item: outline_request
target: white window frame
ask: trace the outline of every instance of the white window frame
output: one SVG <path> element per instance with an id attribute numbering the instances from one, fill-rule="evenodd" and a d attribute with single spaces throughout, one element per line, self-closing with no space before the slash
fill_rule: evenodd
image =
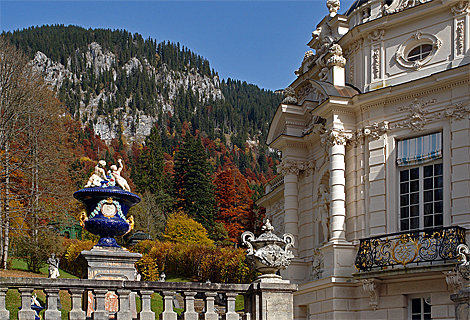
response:
<path id="1" fill-rule="evenodd" d="M 407 310 L 408 315 L 408 319 L 412 320 L 412 300 L 415 299 L 421 299 L 421 309 L 420 316 L 421 314 L 420 320 L 425 320 L 424 316 L 425 316 L 424 308 L 424 304 L 428 304 L 431 308 L 429 315 L 431 317 L 428 319 L 432 319 L 432 307 L 431 300 L 430 296 L 418 295 L 410 295 L 412 296 L 408 296 L 408 306 Z"/>
<path id="2" fill-rule="evenodd" d="M 403 231 L 414 231 L 423 229 L 438 228 L 444 226 L 444 214 L 445 210 L 444 201 L 444 189 L 445 182 L 444 165 L 443 158 L 423 163 L 417 165 L 409 166 L 398 167 L 397 174 L 398 172 L 397 183 L 397 191 L 398 197 L 397 201 L 398 215 L 398 230 Z M 442 164 L 442 199 L 439 201 L 442 201 L 442 225 L 434 226 L 434 222 L 432 227 L 425 227 L 424 224 L 424 169 L 423 167 L 437 164 Z M 415 169 L 413 168 L 419 168 L 419 200 L 418 198 L 419 212 L 418 216 L 419 218 L 419 224 L 418 228 L 411 228 L 411 210 L 409 210 L 408 215 L 409 224 L 406 230 L 402 229 L 401 222 L 402 219 L 401 214 L 401 191 L 400 189 L 402 181 L 401 180 L 401 172 L 405 170 Z M 410 203 L 409 203 L 407 208 L 411 208 Z M 433 219 L 436 214 L 433 211 Z M 435 190 L 434 188 L 431 190 Z M 433 199 L 433 203 L 435 202 Z"/>

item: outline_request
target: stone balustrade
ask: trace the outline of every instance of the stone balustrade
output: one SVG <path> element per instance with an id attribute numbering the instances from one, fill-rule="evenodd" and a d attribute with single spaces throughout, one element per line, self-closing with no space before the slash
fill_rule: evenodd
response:
<path id="1" fill-rule="evenodd" d="M 86 320 L 86 314 L 82 307 L 84 304 L 82 300 L 85 291 L 92 291 L 95 299 L 95 309 L 92 315 L 93 320 L 108 320 L 110 315 L 105 306 L 106 292 L 111 291 L 117 294 L 119 307 L 115 317 L 119 320 L 132 319 L 130 304 L 133 291 L 140 296 L 141 310 L 137 319 L 144 320 L 155 320 L 155 314 L 151 309 L 151 297 L 154 292 L 161 295 L 163 299 L 163 311 L 160 316 L 160 320 L 177 320 L 177 314 L 173 308 L 173 299 L 178 292 L 184 299 L 182 319 L 187 320 L 199 320 L 199 315 L 195 309 L 195 296 L 203 297 L 204 303 L 203 318 L 207 320 L 219 320 L 219 315 L 215 309 L 215 303 L 216 297 L 225 301 L 225 310 L 220 319 L 229 320 L 259 320 L 264 319 L 289 320 L 293 319 L 293 292 L 297 289 L 296 285 L 285 281 L 266 283 L 262 281 L 256 281 L 250 284 L 197 283 L 157 282 L 112 280 L 65 279 L 35 278 L 15 278 L 5 277 L 0 279 L 0 320 L 9 320 L 10 316 L 5 304 L 5 297 L 8 290 L 17 289 L 21 296 L 21 308 L 18 312 L 18 320 L 25 320 L 34 319 L 35 311 L 31 309 L 31 298 L 34 290 L 43 290 L 46 296 L 46 309 L 44 313 L 44 320 L 61 320 L 61 314 L 57 306 L 57 298 L 60 290 L 69 291 L 71 299 L 71 310 L 68 315 L 69 320 Z M 239 315 L 235 310 L 235 300 L 238 294 L 245 296 L 245 312 Z M 275 304 L 267 304 L 268 300 L 278 302 Z"/>

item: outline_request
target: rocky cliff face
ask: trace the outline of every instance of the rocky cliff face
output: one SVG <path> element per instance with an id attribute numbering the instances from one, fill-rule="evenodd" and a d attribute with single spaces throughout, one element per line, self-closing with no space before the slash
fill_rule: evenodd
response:
<path id="1" fill-rule="evenodd" d="M 41 52 L 37 52 L 31 63 L 36 70 L 44 77 L 45 81 L 58 90 L 63 86 L 65 79 L 74 84 L 69 90 L 74 90 L 74 94 L 79 96 L 79 117 L 82 121 L 93 120 L 94 132 L 107 142 L 116 137 L 121 129 L 128 141 L 142 141 L 150 132 L 152 126 L 157 119 L 137 109 L 132 113 L 129 107 L 134 95 L 130 94 L 123 105 L 114 110 L 114 117 L 98 115 L 98 108 L 100 101 L 107 102 L 114 98 L 117 87 L 97 92 L 93 90 L 83 91 L 79 85 L 85 75 L 73 73 L 69 58 L 66 66 L 53 61 Z M 164 64 L 158 69 L 149 64 L 146 60 L 133 57 L 126 62 L 122 68 L 129 79 L 137 70 L 142 71 L 145 67 L 150 80 L 167 87 L 167 99 L 161 94 L 157 94 L 155 104 L 160 106 L 164 112 L 174 112 L 173 102 L 177 95 L 180 88 L 188 88 L 198 95 L 200 101 L 225 99 L 220 89 L 220 84 L 218 76 L 210 77 L 201 75 L 193 70 L 182 72 L 171 70 Z M 102 49 L 99 43 L 93 42 L 88 47 L 86 52 L 78 52 L 86 62 L 87 69 L 92 71 L 96 77 L 111 70 L 114 81 L 121 72 L 117 66 L 116 57 L 113 53 Z"/>

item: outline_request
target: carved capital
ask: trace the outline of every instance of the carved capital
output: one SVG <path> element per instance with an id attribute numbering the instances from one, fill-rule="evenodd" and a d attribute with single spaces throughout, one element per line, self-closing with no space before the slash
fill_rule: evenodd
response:
<path id="1" fill-rule="evenodd" d="M 389 121 L 380 121 L 382 122 L 377 122 L 367 126 L 355 132 L 352 136 L 348 141 L 348 145 L 353 146 L 364 143 L 364 138 L 369 138 L 369 140 L 377 140 L 381 138 L 384 134 L 390 130 Z"/>
<path id="2" fill-rule="evenodd" d="M 308 176 L 309 175 L 315 171 L 315 165 L 314 161 L 299 162 L 289 161 L 291 160 L 287 160 L 280 163 L 278 170 L 279 169 L 282 175 L 292 174 L 299 175 L 300 173 L 304 173 Z"/>
<path id="3" fill-rule="evenodd" d="M 330 147 L 334 145 L 343 145 L 345 146 L 350 138 L 352 137 L 352 133 L 348 133 L 341 129 L 333 128 L 331 128 L 323 134 L 321 136 L 321 144 L 326 147 Z"/>
<path id="4" fill-rule="evenodd" d="M 379 307 L 379 296 L 380 284 L 380 280 L 373 278 L 371 279 L 367 279 L 361 280 L 363 284 L 363 290 L 369 295 L 370 299 L 369 305 L 376 311 Z"/>

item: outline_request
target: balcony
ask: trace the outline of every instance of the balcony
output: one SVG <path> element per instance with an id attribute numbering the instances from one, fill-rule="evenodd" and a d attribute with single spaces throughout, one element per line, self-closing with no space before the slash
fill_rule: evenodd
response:
<path id="1" fill-rule="evenodd" d="M 454 263 L 457 261 L 457 246 L 466 242 L 465 229 L 457 226 L 447 227 L 403 232 L 361 239 L 355 262 L 355 266 L 359 272 L 377 271 L 402 268 L 410 266 L 426 266 L 439 264 Z"/>
<path id="2" fill-rule="evenodd" d="M 278 187 L 284 184 L 284 175 L 281 174 L 277 176 L 269 181 L 265 186 L 265 195 L 266 195 L 273 191 Z"/>

